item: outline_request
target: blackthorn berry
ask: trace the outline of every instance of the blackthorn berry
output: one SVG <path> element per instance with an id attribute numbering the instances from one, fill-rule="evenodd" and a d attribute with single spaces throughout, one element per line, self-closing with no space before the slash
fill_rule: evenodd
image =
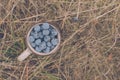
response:
<path id="1" fill-rule="evenodd" d="M 52 39 L 51 42 L 53 45 L 57 45 L 58 43 L 58 39 Z"/>
<path id="2" fill-rule="evenodd" d="M 34 40 L 35 40 L 33 36 L 29 36 L 29 40 L 30 42 L 34 42 Z"/>
<path id="3" fill-rule="evenodd" d="M 42 51 L 45 53 L 49 53 L 50 51 L 50 47 L 48 47 L 44 50 Z"/>
<path id="4" fill-rule="evenodd" d="M 35 49 L 38 53 L 39 52 L 41 51 L 37 45 L 35 48 Z"/>
<path id="5" fill-rule="evenodd" d="M 37 32 L 41 31 L 40 30 L 40 26 L 38 25 L 34 27 L 34 31 Z"/>
<path id="6" fill-rule="evenodd" d="M 58 34 L 56 30 L 54 29 L 52 29 L 51 32 L 51 34 L 55 36 L 56 35 Z"/>
<path id="7" fill-rule="evenodd" d="M 45 36 L 44 39 L 44 41 L 47 41 L 45 42 L 50 41 L 50 36 Z"/>
<path id="8" fill-rule="evenodd" d="M 53 45 L 50 47 L 51 49 L 52 50 L 56 47 Z"/>
<path id="9" fill-rule="evenodd" d="M 40 45 L 41 41 L 41 39 L 37 39 L 35 42 L 36 45 Z"/>
<path id="10" fill-rule="evenodd" d="M 39 37 L 38 33 L 34 33 L 33 36 L 35 39 L 39 38 Z"/>
<path id="11" fill-rule="evenodd" d="M 47 23 L 43 23 L 42 27 L 44 28 L 42 29 L 49 29 L 49 24 Z"/>
<path id="12" fill-rule="evenodd" d="M 49 47 L 52 46 L 51 42 L 47 42 L 47 46 Z"/>
<path id="13" fill-rule="evenodd" d="M 49 33 L 49 30 L 43 30 L 43 35 L 49 35 L 50 31 Z"/>
<path id="14" fill-rule="evenodd" d="M 38 34 L 40 38 L 43 38 L 44 37 L 42 33 L 43 32 L 39 32 Z"/>
<path id="15" fill-rule="evenodd" d="M 32 47 L 35 47 L 37 45 L 34 43 L 30 43 Z"/>
<path id="16" fill-rule="evenodd" d="M 41 42 L 40 46 L 38 47 L 42 50 L 44 50 L 46 47 L 46 42 Z"/>

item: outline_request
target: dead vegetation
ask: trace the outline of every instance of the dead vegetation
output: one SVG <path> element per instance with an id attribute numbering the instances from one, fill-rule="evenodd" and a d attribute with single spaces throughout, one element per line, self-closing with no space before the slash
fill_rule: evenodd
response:
<path id="1" fill-rule="evenodd" d="M 120 0 L 0 0 L 0 80 L 120 80 L 120 4 Z M 35 23 L 48 22 L 59 28 L 62 37 L 60 49 L 56 53 L 52 55 L 46 56 L 40 56 L 32 55 L 28 58 L 22 62 L 17 61 L 17 57 L 22 51 L 26 49 L 25 40 L 25 36 L 32 25 L 37 24 Z"/>

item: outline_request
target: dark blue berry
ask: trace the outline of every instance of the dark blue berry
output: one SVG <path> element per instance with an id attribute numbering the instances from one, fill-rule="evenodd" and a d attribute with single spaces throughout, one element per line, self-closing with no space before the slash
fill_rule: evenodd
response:
<path id="1" fill-rule="evenodd" d="M 37 45 L 34 43 L 30 43 L 32 47 L 35 47 Z"/>
<path id="2" fill-rule="evenodd" d="M 58 43 L 58 39 L 53 39 L 52 38 L 51 43 L 56 46 Z"/>
<path id="3" fill-rule="evenodd" d="M 47 46 L 49 47 L 52 46 L 51 42 L 47 42 Z"/>
<path id="4" fill-rule="evenodd" d="M 30 42 L 34 42 L 34 40 L 35 40 L 33 36 L 29 36 L 29 40 Z"/>
<path id="5" fill-rule="evenodd" d="M 40 46 L 38 47 L 42 50 L 44 50 L 46 47 L 46 42 L 41 42 Z"/>
<path id="6" fill-rule="evenodd" d="M 44 28 L 42 29 L 49 29 L 49 24 L 47 23 L 43 23 L 42 27 Z"/>
<path id="7" fill-rule="evenodd" d="M 37 39 L 35 42 L 36 45 L 40 45 L 41 41 L 41 39 Z"/>
<path id="8" fill-rule="evenodd" d="M 36 32 L 39 32 L 40 30 L 40 26 L 38 25 L 37 24 L 34 28 L 35 33 Z"/>
<path id="9" fill-rule="evenodd" d="M 50 51 L 50 47 L 48 47 L 44 50 L 42 51 L 45 53 L 49 53 Z"/>
<path id="10" fill-rule="evenodd" d="M 44 39 L 44 41 L 48 42 L 49 40 L 50 42 L 50 36 L 45 36 Z"/>
<path id="11" fill-rule="evenodd" d="M 49 33 L 49 30 L 43 30 L 43 35 L 49 35 L 50 31 Z"/>
<path id="12" fill-rule="evenodd" d="M 38 46 L 36 46 L 35 49 L 38 53 L 39 52 L 41 51 L 41 48 L 40 50 Z"/>

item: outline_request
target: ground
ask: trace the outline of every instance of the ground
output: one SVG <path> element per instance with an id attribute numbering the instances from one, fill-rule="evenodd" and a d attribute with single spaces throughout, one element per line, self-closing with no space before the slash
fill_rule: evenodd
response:
<path id="1" fill-rule="evenodd" d="M 0 80 L 120 80 L 120 0 L 0 0 Z M 61 34 L 61 42 L 59 50 L 53 54 L 46 56 L 39 56 L 32 54 L 25 60 L 21 62 L 18 61 L 17 58 L 27 47 L 26 45 L 25 38 L 29 29 L 34 25 L 38 23 L 42 23 L 43 22 L 47 22 L 53 25 L 59 29 Z"/>

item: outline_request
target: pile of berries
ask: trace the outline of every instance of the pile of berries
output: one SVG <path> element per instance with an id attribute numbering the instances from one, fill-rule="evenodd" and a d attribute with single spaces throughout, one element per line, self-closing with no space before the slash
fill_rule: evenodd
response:
<path id="1" fill-rule="evenodd" d="M 34 26 L 30 33 L 29 37 L 29 41 L 32 48 L 36 51 L 42 53 L 48 53 L 54 49 L 57 45 L 59 43 L 58 36 L 58 31 L 54 28 L 48 23 L 44 23 Z"/>

